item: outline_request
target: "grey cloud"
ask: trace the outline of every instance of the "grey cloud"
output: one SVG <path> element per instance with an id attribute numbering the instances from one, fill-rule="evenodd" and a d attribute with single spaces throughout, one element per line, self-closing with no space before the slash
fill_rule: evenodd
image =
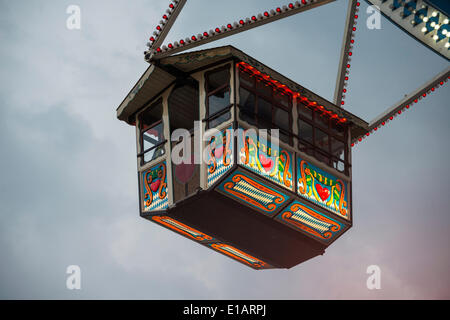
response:
<path id="1" fill-rule="evenodd" d="M 240 299 L 449 298 L 449 204 L 450 171 L 447 164 L 449 128 L 449 87 L 441 88 L 356 148 L 353 153 L 354 199 L 354 227 L 327 250 L 325 254 L 292 269 L 256 272 L 140 218 L 138 212 L 134 130 L 115 119 L 115 109 L 147 66 L 143 60 L 146 39 L 168 3 L 164 1 L 78 1 L 82 11 L 82 31 L 68 31 L 65 26 L 67 2 L 1 2 L 0 25 L 1 45 L 0 110 L 1 181 L 0 208 L 0 298 L 57 298 Z M 337 2 L 214 44 L 232 44 L 330 100 L 333 93 L 347 1 Z M 449 64 L 383 21 L 382 31 L 366 31 L 361 12 L 352 64 L 347 107 L 368 120 Z M 273 1 L 207 1 L 209 11 L 202 10 L 206 1 L 190 1 L 168 39 L 176 40 L 272 7 Z M 82 269 L 82 291 L 70 291 L 65 288 L 65 267 L 77 263 Z M 377 263 L 382 269 L 382 291 L 366 290 L 366 266 Z"/>

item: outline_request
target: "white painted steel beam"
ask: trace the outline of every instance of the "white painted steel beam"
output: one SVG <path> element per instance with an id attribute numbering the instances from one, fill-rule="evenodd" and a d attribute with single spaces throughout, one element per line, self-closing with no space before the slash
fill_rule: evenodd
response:
<path id="1" fill-rule="evenodd" d="M 450 32 L 449 17 L 445 14 L 422 0 L 365 0 L 370 4 L 378 6 L 382 14 L 414 38 L 446 59 L 450 61 Z"/>
<path id="2" fill-rule="evenodd" d="M 237 22 L 220 27 L 214 29 L 183 40 L 168 44 L 169 45 L 161 47 L 152 46 L 149 51 L 145 51 L 145 57 L 148 62 L 159 59 L 197 47 L 236 34 L 267 24 L 319 6 L 335 1 L 336 0 L 301 0 L 289 4 L 251 17 L 242 19 Z"/>
<path id="3" fill-rule="evenodd" d="M 427 96 L 449 81 L 450 73 L 450 66 L 443 71 L 428 81 L 420 87 L 404 97 L 402 100 L 395 104 L 370 122 L 367 133 L 364 135 L 359 137 L 355 137 L 352 142 L 355 143 L 368 136 L 378 129 L 380 128 L 390 121 L 394 120 L 396 117 Z"/>
<path id="4" fill-rule="evenodd" d="M 351 57 L 348 53 L 352 52 L 353 46 L 351 41 L 354 37 L 354 33 L 353 29 L 356 25 L 355 15 L 359 10 L 357 6 L 358 0 L 349 0 L 347 12 L 346 22 L 342 44 L 341 54 L 340 59 L 338 72 L 333 103 L 339 106 L 342 105 L 342 101 L 345 96 L 343 91 L 346 86 L 347 82 L 345 78 L 348 74 L 348 70 L 347 66 L 351 61 Z"/>
<path id="5" fill-rule="evenodd" d="M 152 40 L 147 44 L 150 50 L 155 49 L 161 46 L 170 30 L 184 6 L 187 0 L 172 0 L 169 8 L 163 16 L 158 26 L 157 26 L 160 30 L 156 29 L 152 35 L 153 41 Z"/>

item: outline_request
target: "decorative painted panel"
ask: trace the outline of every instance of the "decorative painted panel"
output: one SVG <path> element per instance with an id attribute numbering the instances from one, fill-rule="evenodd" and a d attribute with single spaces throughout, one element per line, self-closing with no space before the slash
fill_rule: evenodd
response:
<path id="1" fill-rule="evenodd" d="M 250 170 L 279 185 L 290 190 L 293 190 L 293 155 L 291 152 L 280 147 L 276 148 L 272 148 L 268 139 L 263 139 L 257 135 L 256 130 L 248 130 L 240 129 L 238 134 L 239 156 L 239 163 Z"/>
<path id="2" fill-rule="evenodd" d="M 172 218 L 165 216 L 152 216 L 152 220 L 174 231 L 194 240 L 199 241 L 210 241 L 214 239 L 210 236 L 204 233 L 188 226 Z"/>
<path id="3" fill-rule="evenodd" d="M 207 146 L 207 152 L 208 187 L 212 186 L 212 185 L 230 169 L 232 168 L 233 162 L 233 131 L 232 127 L 228 128 L 228 129 L 221 131 L 222 138 L 222 142 L 217 142 L 218 137 L 212 136 Z"/>
<path id="4" fill-rule="evenodd" d="M 142 186 L 143 202 L 142 207 L 144 212 L 165 210 L 168 206 L 168 202 L 167 185 L 166 181 L 167 177 L 166 172 L 166 163 L 165 161 L 145 171 L 141 174 Z"/>
<path id="5" fill-rule="evenodd" d="M 350 205 L 348 202 L 348 185 L 346 181 L 339 179 L 306 161 L 298 157 L 297 164 L 297 179 L 298 177 L 297 193 L 302 197 L 309 200 L 318 205 L 346 219 L 350 219 L 349 214 Z"/>
<path id="6" fill-rule="evenodd" d="M 289 196 L 265 185 L 260 182 L 249 177 L 245 174 L 237 170 L 234 174 L 227 178 L 219 185 L 218 190 L 234 199 L 241 201 L 253 208 L 267 215 L 271 215 L 277 211 L 284 203 L 290 199 Z"/>
<path id="7" fill-rule="evenodd" d="M 345 231 L 346 227 L 343 223 L 331 218 L 308 206 L 303 204 L 298 201 L 294 201 L 288 208 L 275 218 L 296 229 L 298 229 L 313 237 L 328 243 L 339 234 Z"/>
<path id="8" fill-rule="evenodd" d="M 269 265 L 261 260 L 254 257 L 230 245 L 225 244 L 221 243 L 212 243 L 207 245 L 211 247 L 211 248 L 230 257 L 243 263 L 253 268 L 258 269 L 262 269 L 270 267 Z"/>

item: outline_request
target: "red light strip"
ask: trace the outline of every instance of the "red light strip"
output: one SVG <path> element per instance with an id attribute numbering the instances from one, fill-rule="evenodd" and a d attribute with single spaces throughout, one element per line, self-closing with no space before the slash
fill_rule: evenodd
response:
<path id="1" fill-rule="evenodd" d="M 169 7 L 166 12 L 162 17 L 162 19 L 156 27 L 156 29 L 150 37 L 147 46 L 149 47 L 150 51 L 158 47 L 162 44 L 164 40 L 171 28 L 176 19 L 184 6 L 187 0 L 171 0 Z M 149 50 L 144 52 L 146 56 L 150 54 Z"/>
<path id="2" fill-rule="evenodd" d="M 432 93 L 437 89 L 443 86 L 450 78 L 450 68 L 447 68 L 447 70 L 443 72 L 443 75 L 441 75 L 436 78 L 431 82 L 426 84 L 422 90 L 418 90 L 407 98 L 402 101 L 399 105 L 393 108 L 387 113 L 369 125 L 369 130 L 365 134 L 354 139 L 351 144 L 352 147 L 356 146 L 360 142 L 361 142 L 374 133 L 386 125 L 395 118 L 411 108 L 412 106 Z"/>
<path id="3" fill-rule="evenodd" d="M 345 99 L 347 91 L 347 86 L 349 78 L 351 58 L 353 54 L 353 48 L 357 22 L 360 2 L 354 0 L 350 0 L 349 5 L 347 19 L 347 23 L 343 43 L 340 61 L 340 65 L 337 79 L 335 93 L 334 104 L 343 106 L 345 103 Z"/>
<path id="4" fill-rule="evenodd" d="M 274 89 L 279 91 L 284 94 L 288 94 L 294 98 L 300 99 L 305 105 L 307 104 L 309 108 L 316 109 L 314 110 L 319 111 L 340 123 L 345 123 L 348 119 L 339 117 L 337 114 L 325 109 L 324 105 L 320 105 L 315 101 L 310 100 L 306 97 L 297 92 L 295 92 L 288 88 L 287 86 L 272 78 L 268 75 L 261 72 L 254 67 L 244 62 L 240 62 L 236 64 L 240 70 L 247 72 L 254 76 L 258 77 L 260 81 L 264 81 Z"/>
<path id="5" fill-rule="evenodd" d="M 152 58 L 156 59 L 160 59 L 173 54 L 177 53 L 217 40 L 275 21 L 327 3 L 335 1 L 336 0 L 302 0 L 280 7 L 243 19 L 241 19 L 237 22 L 231 23 L 212 29 L 208 32 L 206 31 L 181 40 L 161 47 L 157 46 L 149 46 L 150 50 L 144 52 L 146 59 L 149 63 Z"/>

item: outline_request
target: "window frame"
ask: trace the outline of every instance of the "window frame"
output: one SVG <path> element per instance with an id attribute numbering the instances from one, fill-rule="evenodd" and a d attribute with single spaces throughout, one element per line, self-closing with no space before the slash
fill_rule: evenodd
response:
<path id="1" fill-rule="evenodd" d="M 271 104 L 271 122 L 272 128 L 265 128 L 270 130 L 275 129 L 279 129 L 281 133 L 288 136 L 288 142 L 284 141 L 280 139 L 280 141 L 287 144 L 291 146 L 293 145 L 293 138 L 294 134 L 292 131 L 293 120 L 292 109 L 292 96 L 274 88 L 269 84 L 272 88 L 270 97 L 258 91 L 257 84 L 257 80 L 255 76 L 243 70 L 238 69 L 239 73 L 239 79 L 241 79 L 241 73 L 245 73 L 249 75 L 253 80 L 253 86 L 249 87 L 247 84 L 240 80 L 239 83 L 239 97 L 241 97 L 241 87 L 254 96 L 255 104 L 254 111 L 250 113 L 242 110 L 244 110 L 243 105 L 240 100 L 238 105 L 239 109 L 239 114 L 240 120 L 248 122 L 240 116 L 241 112 L 247 116 L 253 118 L 254 123 L 248 123 L 260 128 L 259 124 L 258 109 L 258 101 L 262 99 Z M 289 131 L 281 128 L 275 124 L 275 108 L 280 109 L 288 113 L 289 118 Z M 286 95 L 288 98 L 288 106 L 285 106 L 275 98 L 277 94 Z"/>
<path id="2" fill-rule="evenodd" d="M 230 116 L 229 119 L 222 121 L 224 122 L 228 121 L 232 118 L 230 111 L 233 105 L 231 102 L 227 105 L 220 110 L 217 111 L 212 114 L 210 114 L 209 98 L 219 92 L 225 89 L 229 92 L 230 100 L 231 101 L 231 76 L 232 78 L 231 64 L 226 64 L 228 65 L 221 66 L 217 68 L 205 72 L 204 76 L 205 84 L 204 83 L 205 91 L 205 117 L 202 122 L 206 122 L 206 129 L 210 129 L 210 122 L 224 115 L 228 112 L 230 112 Z M 214 73 L 220 72 L 223 70 L 228 70 L 228 82 L 220 86 L 212 91 L 209 91 L 209 82 L 208 80 L 210 75 Z M 218 123 L 215 127 L 221 124 L 222 123 Z"/>
<path id="3" fill-rule="evenodd" d="M 168 110 L 169 128 L 169 132 L 172 136 L 173 130 L 173 129 L 171 121 L 172 110 L 171 109 L 171 98 L 174 92 L 178 89 L 182 88 L 186 86 L 189 86 L 195 90 L 197 90 L 198 98 L 197 96 L 198 102 L 197 106 L 195 106 L 197 109 L 197 116 L 198 114 L 197 120 L 193 120 L 195 124 L 195 121 L 200 121 L 200 84 L 197 80 L 193 79 L 193 81 L 188 81 L 181 83 L 177 83 L 167 98 Z M 192 128 L 188 130 L 191 134 L 193 134 L 195 130 L 195 126 L 194 123 Z"/>
<path id="4" fill-rule="evenodd" d="M 145 113 L 155 108 L 159 105 L 161 105 L 162 111 L 162 117 L 164 113 L 164 107 L 162 98 L 160 98 L 142 111 L 138 116 L 139 122 L 138 120 L 139 128 L 139 137 L 140 151 L 137 155 L 138 159 L 139 157 L 141 166 L 151 162 L 166 154 L 165 148 L 163 148 L 163 154 L 149 161 L 145 161 L 145 154 L 160 147 L 165 145 L 168 141 L 164 134 L 165 126 L 162 118 L 148 126 L 147 128 L 143 128 L 143 124 L 142 117 Z M 162 130 L 164 138 L 161 142 L 151 147 L 144 150 L 144 133 L 161 124 L 162 124 Z"/>
<path id="5" fill-rule="evenodd" d="M 312 115 L 311 119 L 305 116 L 299 111 L 298 112 L 297 122 L 299 133 L 297 137 L 298 141 L 298 147 L 300 151 L 312 156 L 319 161 L 326 164 L 328 166 L 333 168 L 339 172 L 349 175 L 350 166 L 348 139 L 348 128 L 346 124 L 340 124 L 344 129 L 342 135 L 336 134 L 333 128 L 337 123 L 329 117 L 327 117 L 327 127 L 324 126 L 323 119 L 317 119 L 318 116 L 322 116 L 324 113 L 317 110 L 314 110 L 299 99 L 297 99 L 297 109 L 301 108 L 305 108 L 311 111 Z M 301 137 L 299 121 L 303 121 L 312 127 L 312 144 Z M 316 144 L 316 130 L 320 130 L 328 135 L 328 150 L 325 150 Z M 341 159 L 337 156 L 333 155 L 332 150 L 332 138 L 344 144 L 344 159 Z M 344 164 L 344 171 L 338 170 L 338 166 L 334 167 L 334 161 L 337 165 L 340 162 Z M 316 154 L 324 156 L 324 155 L 328 158 L 327 162 L 320 161 Z M 301 145 L 305 146 L 312 149 L 312 154 L 307 152 Z"/>

